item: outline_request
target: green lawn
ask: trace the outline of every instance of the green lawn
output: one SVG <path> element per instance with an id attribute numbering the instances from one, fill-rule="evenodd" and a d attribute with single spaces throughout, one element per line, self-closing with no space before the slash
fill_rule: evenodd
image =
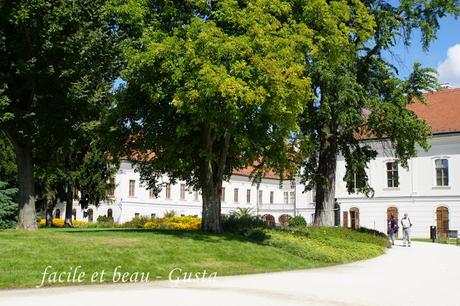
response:
<path id="1" fill-rule="evenodd" d="M 90 276 L 95 272 L 105 270 L 105 282 L 112 282 L 112 275 L 115 268 L 121 266 L 121 272 L 149 272 L 149 279 L 168 279 L 169 272 L 174 268 L 180 268 L 185 272 L 199 272 L 205 270 L 209 273 L 217 272 L 217 276 L 309 268 L 342 263 L 374 257 L 383 253 L 386 243 L 385 239 L 380 238 L 342 228 L 308 228 L 299 232 L 268 230 L 270 238 L 261 244 L 249 241 L 233 234 L 217 235 L 206 235 L 199 232 L 116 229 L 41 229 L 34 232 L 11 230 L 0 231 L 0 288 L 29 287 L 40 286 L 42 274 L 47 266 L 52 266 L 49 272 L 64 272 L 81 265 L 80 271 L 86 272 L 83 283 L 91 283 Z M 44 285 L 66 285 L 66 283 L 46 284 Z"/>
<path id="2" fill-rule="evenodd" d="M 446 244 L 451 244 L 458 245 L 460 246 L 460 242 L 459 244 L 457 244 L 457 240 L 454 238 L 448 238 L 450 239 L 444 238 L 437 238 L 435 241 L 435 243 Z M 414 241 L 429 242 L 433 243 L 433 241 L 431 239 L 427 238 L 413 238 L 412 240 Z"/>

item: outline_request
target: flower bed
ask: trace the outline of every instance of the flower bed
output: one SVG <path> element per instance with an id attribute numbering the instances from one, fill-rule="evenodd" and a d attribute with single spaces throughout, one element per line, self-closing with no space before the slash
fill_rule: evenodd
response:
<path id="1" fill-rule="evenodd" d="M 188 216 L 173 216 L 175 217 L 170 217 L 159 219 L 149 221 L 144 224 L 144 228 L 148 229 L 150 228 L 165 229 L 188 230 L 196 230 L 200 229 L 201 223 L 201 219 L 196 217 Z"/>

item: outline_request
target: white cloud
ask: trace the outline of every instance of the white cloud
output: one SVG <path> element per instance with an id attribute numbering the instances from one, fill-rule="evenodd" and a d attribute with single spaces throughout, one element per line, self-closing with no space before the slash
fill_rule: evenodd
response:
<path id="1" fill-rule="evenodd" d="M 447 57 L 444 61 L 440 63 L 437 69 L 439 76 L 439 81 L 442 83 L 446 82 L 450 83 L 454 87 L 460 87 L 460 44 L 456 44 L 448 49 L 447 53 Z"/>

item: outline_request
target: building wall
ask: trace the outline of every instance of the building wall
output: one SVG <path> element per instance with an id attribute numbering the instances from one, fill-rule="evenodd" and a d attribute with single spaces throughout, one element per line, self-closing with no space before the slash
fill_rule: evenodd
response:
<path id="1" fill-rule="evenodd" d="M 444 206 L 449 209 L 449 229 L 460 229 L 460 134 L 447 134 L 443 135 L 435 135 L 431 141 L 431 148 L 426 152 L 419 147 L 418 156 L 409 160 L 409 168 L 405 169 L 399 166 L 399 188 L 387 188 L 386 162 L 393 160 L 393 152 L 388 144 L 383 144 L 376 142 L 369 143 L 380 152 L 377 158 L 370 162 L 368 171 L 369 181 L 375 192 L 374 197 L 370 199 L 361 194 L 348 194 L 343 177 L 345 173 L 345 163 L 342 157 L 339 158 L 337 169 L 337 199 L 341 206 L 341 221 L 343 225 L 343 211 L 347 211 L 354 206 L 360 209 L 360 225 L 366 227 L 386 232 L 387 207 L 394 207 L 398 208 L 399 219 L 407 212 L 413 224 L 413 237 L 429 237 L 429 226 L 436 225 L 436 207 Z M 436 178 L 434 160 L 442 157 L 449 161 L 449 186 L 436 186 Z"/>
<path id="2" fill-rule="evenodd" d="M 151 197 L 148 188 L 140 180 L 139 173 L 135 172 L 129 161 L 123 161 L 115 177 L 115 190 L 113 198 L 109 201 L 101 203 L 98 207 L 92 206 L 87 207 L 93 210 L 93 222 L 100 215 L 107 215 L 107 210 L 112 209 L 115 222 L 120 223 L 131 220 L 135 215 L 151 217 L 153 213 L 157 217 L 163 216 L 165 212 L 174 210 L 177 215 L 192 215 L 201 216 L 202 200 L 200 191 L 185 189 L 185 197 L 181 199 L 181 186 L 186 184 L 180 181 L 171 185 L 170 199 L 166 197 L 166 190 L 165 186 L 157 197 Z M 280 185 L 280 181 L 276 179 L 263 179 L 259 185 L 253 184 L 249 177 L 240 175 L 233 175 L 228 182 L 223 182 L 225 196 L 222 202 L 222 214 L 228 214 L 240 207 L 251 207 L 254 214 L 262 215 L 271 214 L 277 221 L 282 214 L 293 216 L 297 194 L 296 184 L 286 181 Z M 77 210 L 77 220 L 89 220 L 83 216 L 83 212 L 76 202 L 73 207 Z M 130 180 L 135 181 L 135 191 L 134 196 L 129 196 L 129 188 Z M 65 203 L 59 203 L 55 209 L 61 210 L 61 217 L 65 213 Z M 238 189 L 238 196 L 235 200 L 234 189 Z M 250 198 L 248 203 L 246 194 L 250 189 Z M 262 198 L 259 202 L 258 193 L 262 191 Z M 165 175 L 162 181 L 166 184 L 168 180 Z M 285 200 L 285 192 L 289 193 L 286 204 Z M 273 191 L 272 203 L 270 195 Z"/>
<path id="3" fill-rule="evenodd" d="M 429 237 L 429 226 L 436 225 L 436 209 L 441 206 L 449 208 L 449 229 L 460 229 L 460 134 L 448 134 L 444 135 L 435 135 L 431 141 L 431 148 L 426 152 L 419 148 L 417 157 L 410 158 L 407 169 L 398 166 L 399 186 L 395 188 L 387 188 L 386 163 L 395 159 L 390 144 L 373 141 L 368 143 L 378 151 L 378 157 L 370 163 L 368 169 L 369 182 L 375 192 L 374 197 L 369 198 L 362 194 L 348 193 L 343 178 L 345 171 L 345 163 L 342 157 L 338 157 L 336 185 L 336 196 L 340 206 L 341 225 L 344 225 L 343 212 L 349 212 L 350 208 L 359 208 L 359 225 L 386 233 L 387 208 L 392 207 L 398 208 L 399 220 L 407 211 L 413 224 L 413 236 L 418 237 Z M 128 161 L 123 161 L 115 178 L 116 187 L 113 199 L 96 207 L 92 206 L 94 222 L 99 215 L 107 215 L 107 210 L 112 208 L 114 220 L 119 223 L 129 221 L 137 214 L 144 216 L 161 216 L 167 211 L 173 210 L 180 215 L 201 215 L 201 194 L 196 199 L 194 190 L 185 191 L 185 198 L 181 199 L 181 181 L 171 186 L 171 197 L 167 200 L 165 188 L 157 197 L 151 198 L 149 191 L 140 181 L 140 177 Z M 259 186 L 253 184 L 247 176 L 233 175 L 228 182 L 222 183 L 225 190 L 225 199 L 222 203 L 222 213 L 227 214 L 239 207 L 251 207 L 254 213 L 261 216 L 271 214 L 278 223 L 280 215 L 287 214 L 291 216 L 295 214 L 304 216 L 309 224 L 313 223 L 314 213 L 313 192 L 304 192 L 305 187 L 297 178 L 295 182 L 285 181 L 280 187 L 280 181 L 275 179 L 263 179 Z M 436 186 L 434 161 L 438 158 L 444 158 L 449 160 L 449 186 L 443 187 Z M 135 197 L 129 197 L 129 180 L 135 180 Z M 76 202 L 77 220 L 87 220 Z M 62 203 L 57 206 L 63 216 L 66 207 Z M 234 188 L 238 188 L 238 202 L 234 201 Z M 250 202 L 245 201 L 248 188 L 251 192 Z M 258 201 L 258 190 L 262 191 L 262 201 Z M 285 203 L 284 192 L 288 192 L 288 203 Z M 273 203 L 270 203 L 270 192 L 273 192 Z M 164 183 L 168 182 L 167 177 L 163 177 Z M 348 227 L 350 224 L 350 216 L 348 216 Z"/>

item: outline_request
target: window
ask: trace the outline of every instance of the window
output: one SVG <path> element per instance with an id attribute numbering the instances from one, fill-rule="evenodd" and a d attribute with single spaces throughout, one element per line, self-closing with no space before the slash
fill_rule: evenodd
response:
<path id="1" fill-rule="evenodd" d="M 251 190 L 249 189 L 247 189 L 246 198 L 246 202 L 249 203 L 251 202 Z"/>
<path id="2" fill-rule="evenodd" d="M 108 197 L 113 197 L 115 193 L 115 180 L 114 178 L 110 178 L 108 186 L 107 193 Z"/>
<path id="3" fill-rule="evenodd" d="M 312 199 L 312 203 L 316 203 L 316 187 L 314 187 L 311 191 Z"/>
<path id="4" fill-rule="evenodd" d="M 437 159 L 435 160 L 436 178 L 436 185 L 439 186 L 449 186 L 449 179 L 448 164 L 448 160 L 446 159 Z"/>
<path id="5" fill-rule="evenodd" d="M 75 208 L 71 210 L 73 211 L 72 212 L 73 220 L 77 220 L 76 219 L 77 212 Z"/>
<path id="6" fill-rule="evenodd" d="M 88 222 L 93 222 L 93 209 L 89 209 L 87 213 L 88 218 Z"/>
<path id="7" fill-rule="evenodd" d="M 135 217 L 139 217 L 141 215 L 139 213 L 135 213 Z"/>
<path id="8" fill-rule="evenodd" d="M 61 217 L 61 213 L 60 209 L 56 209 L 55 214 L 55 218 L 59 218 L 58 219 Z"/>
<path id="9" fill-rule="evenodd" d="M 155 219 L 156 218 L 156 214 L 154 213 L 151 214 L 151 219 Z"/>
<path id="10" fill-rule="evenodd" d="M 237 203 L 238 203 L 238 194 L 239 190 L 240 189 L 236 188 L 234 190 L 234 202 Z"/>
<path id="11" fill-rule="evenodd" d="M 135 197 L 135 180 L 129 180 L 129 197 Z"/>
<path id="12" fill-rule="evenodd" d="M 153 189 L 149 189 L 149 197 L 152 198 L 156 198 L 156 197 L 155 193 Z"/>
<path id="13" fill-rule="evenodd" d="M 222 187 L 221 194 L 221 202 L 225 202 L 225 187 Z"/>
<path id="14" fill-rule="evenodd" d="M 289 204 L 289 192 L 284 192 L 284 204 Z"/>
<path id="15" fill-rule="evenodd" d="M 290 192 L 290 202 L 291 204 L 295 204 L 296 200 L 295 192 Z"/>
<path id="16" fill-rule="evenodd" d="M 112 209 L 108 209 L 107 212 L 107 217 L 109 218 L 113 218 L 113 210 Z"/>
<path id="17" fill-rule="evenodd" d="M 185 184 L 181 184 L 180 187 L 180 198 L 181 200 L 185 200 L 186 187 Z"/>
<path id="18" fill-rule="evenodd" d="M 270 204 L 273 204 L 274 202 L 274 191 L 270 191 Z"/>
<path id="19" fill-rule="evenodd" d="M 165 193 L 166 199 L 170 199 L 171 197 L 171 184 L 169 183 L 166 184 Z"/>
<path id="20" fill-rule="evenodd" d="M 395 188 L 399 186 L 398 166 L 399 165 L 395 162 L 388 162 L 386 163 L 387 181 L 387 187 L 391 188 Z"/>
<path id="21" fill-rule="evenodd" d="M 194 193 L 194 200 L 197 201 L 199 200 L 199 192 L 197 189 Z"/>
<path id="22" fill-rule="evenodd" d="M 262 202 L 263 198 L 263 192 L 264 191 L 260 190 L 258 192 L 258 203 L 261 204 L 262 204 L 263 200 Z"/>

